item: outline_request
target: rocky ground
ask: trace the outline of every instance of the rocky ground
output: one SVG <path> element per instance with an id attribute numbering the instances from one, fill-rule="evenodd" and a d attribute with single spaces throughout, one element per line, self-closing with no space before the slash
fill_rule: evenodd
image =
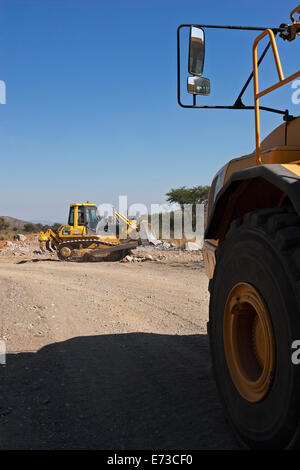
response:
<path id="1" fill-rule="evenodd" d="M 142 247 L 134 251 L 127 262 L 108 262 L 80 263 L 59 261 L 55 254 L 40 254 L 36 239 L 32 238 L 10 245 L 0 245 L 0 272 L 1 312 L 0 339 L 4 340 L 7 348 L 6 366 L 0 366 L 0 449 L 233 449 L 237 446 L 225 421 L 213 381 L 206 328 L 208 313 L 207 279 L 204 273 L 201 251 L 190 252 Z"/>

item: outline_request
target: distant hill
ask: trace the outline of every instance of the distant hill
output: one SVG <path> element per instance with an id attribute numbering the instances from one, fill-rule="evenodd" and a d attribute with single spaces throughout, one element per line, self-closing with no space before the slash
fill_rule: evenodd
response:
<path id="1" fill-rule="evenodd" d="M 29 223 L 29 222 L 18 219 L 12 217 L 6 216 L 0 216 L 1 217 L 8 223 L 10 228 L 14 228 L 15 227 L 18 229 L 23 229 L 25 225 L 25 224 Z"/>
<path id="2" fill-rule="evenodd" d="M 61 222 L 55 222 L 47 220 L 30 220 L 31 223 L 36 224 L 48 225 L 51 226 L 55 224 L 56 223 L 63 223 Z"/>
<path id="3" fill-rule="evenodd" d="M 40 224 L 46 226 L 52 226 L 56 224 L 55 222 L 51 221 L 41 220 L 37 220 L 23 221 L 23 220 L 7 216 L 0 216 L 1 217 L 9 224 L 9 228 L 11 229 L 15 228 L 18 229 L 23 230 L 25 225 L 29 223 L 34 224 Z M 61 225 L 61 223 L 58 224 Z"/>

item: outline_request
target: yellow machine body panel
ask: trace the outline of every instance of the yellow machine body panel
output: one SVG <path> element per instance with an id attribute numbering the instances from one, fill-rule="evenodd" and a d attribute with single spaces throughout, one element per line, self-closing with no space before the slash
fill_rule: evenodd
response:
<path id="1" fill-rule="evenodd" d="M 284 164 L 300 162 L 300 118 L 297 118 L 287 124 L 282 124 L 272 131 L 261 143 L 261 152 L 262 164 Z M 256 166 L 256 155 L 255 151 L 253 153 L 232 159 L 222 170 L 225 169 L 222 183 L 224 184 L 235 171 L 239 171 L 248 168 Z M 220 185 L 218 189 L 222 189 Z"/>
<path id="2" fill-rule="evenodd" d="M 262 141 L 260 149 L 261 161 L 261 165 L 275 166 L 280 165 L 284 168 L 295 174 L 295 176 L 300 177 L 300 117 L 288 123 L 284 123 L 276 128 Z M 213 210 L 217 195 L 223 187 L 234 174 L 240 171 L 257 167 L 257 161 L 256 150 L 253 153 L 236 158 L 230 161 L 219 170 L 213 181 L 209 198 L 207 219 L 209 220 Z M 204 260 L 208 277 L 212 279 L 215 263 L 215 250 L 219 243 L 218 237 L 214 239 L 209 237 L 205 239 L 204 254 Z"/>

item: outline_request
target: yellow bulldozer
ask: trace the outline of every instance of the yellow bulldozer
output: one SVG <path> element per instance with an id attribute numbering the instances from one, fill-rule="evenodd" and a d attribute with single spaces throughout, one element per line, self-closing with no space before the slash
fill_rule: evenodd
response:
<path id="1" fill-rule="evenodd" d="M 120 260 L 126 256 L 132 249 L 138 246 L 139 242 L 137 238 L 138 230 L 136 220 L 130 219 L 119 213 L 114 208 L 113 215 L 115 223 L 109 225 L 106 219 L 101 219 L 104 221 L 100 235 L 97 229 L 101 220 L 98 213 L 96 205 L 88 201 L 85 203 L 71 203 L 69 212 L 68 225 L 62 225 L 55 231 L 49 228 L 46 232 L 40 232 L 39 237 L 40 246 L 42 251 L 56 251 L 59 259 L 65 261 L 95 260 L 100 257 L 104 257 L 110 260 Z"/>
<path id="2" fill-rule="evenodd" d="M 210 302 L 208 330 L 214 374 L 221 401 L 227 416 L 241 444 L 247 448 L 262 449 L 286 449 L 300 446 L 300 438 L 300 117 L 292 116 L 288 110 L 261 106 L 259 99 L 300 77 L 300 70 L 296 70 L 291 76 L 284 77 L 277 45 L 277 41 L 293 42 L 300 34 L 300 5 L 290 13 L 290 23 L 283 23 L 278 27 L 262 27 L 224 26 L 196 24 L 179 26 L 177 38 L 178 46 L 178 102 L 183 108 L 224 109 L 238 111 L 252 110 L 254 119 L 255 152 L 233 159 L 219 170 L 212 182 L 209 196 L 204 245 L 204 263 L 209 280 Z M 210 80 L 202 76 L 203 72 L 205 45 L 205 33 L 217 29 L 256 32 L 252 48 L 253 70 L 233 104 L 226 106 L 222 104 L 212 106 L 197 103 L 197 95 L 210 95 Z M 187 90 L 193 97 L 191 104 L 183 103 L 180 77 L 182 73 L 180 43 L 185 27 L 189 30 L 189 40 Z M 259 89 L 258 70 L 270 48 L 279 80 L 264 90 Z M 283 122 L 261 142 L 260 135 L 260 110 L 283 116 Z M 253 86 L 253 104 L 247 105 L 243 103 L 243 95 L 251 82 Z M 268 41 L 259 58 L 257 51 L 258 45 L 265 37 Z M 235 136 L 231 135 L 230 139 L 234 143 Z"/>

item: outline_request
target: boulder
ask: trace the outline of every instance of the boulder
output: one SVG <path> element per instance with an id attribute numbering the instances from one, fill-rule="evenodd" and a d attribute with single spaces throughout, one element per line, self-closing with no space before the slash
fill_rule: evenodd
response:
<path id="1" fill-rule="evenodd" d="M 14 235 L 14 240 L 17 241 L 24 241 L 26 240 L 26 236 L 22 234 L 18 234 Z"/>
<path id="2" fill-rule="evenodd" d="M 184 248 L 187 251 L 194 251 L 201 250 L 202 246 L 195 242 L 186 242 Z"/>
<path id="3" fill-rule="evenodd" d="M 122 259 L 123 264 L 124 263 L 129 262 L 132 262 L 134 259 L 132 256 L 128 255 L 126 256 Z"/>
<path id="4" fill-rule="evenodd" d="M 161 248 L 166 250 L 171 248 L 171 245 L 167 242 L 163 242 L 162 246 L 163 247 Z"/>

